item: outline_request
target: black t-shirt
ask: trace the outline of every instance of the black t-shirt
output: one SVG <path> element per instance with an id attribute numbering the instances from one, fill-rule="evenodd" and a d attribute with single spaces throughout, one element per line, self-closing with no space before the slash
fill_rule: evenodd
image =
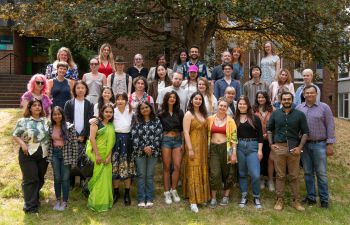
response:
<path id="1" fill-rule="evenodd" d="M 263 136 L 262 125 L 260 120 L 257 116 L 253 115 L 253 121 L 252 121 L 255 127 L 255 128 L 250 125 L 248 121 L 247 121 L 244 123 L 240 123 L 237 129 L 237 137 L 240 138 L 256 138 L 260 144 L 261 143 L 263 142 Z"/>
<path id="2" fill-rule="evenodd" d="M 181 110 L 177 113 L 172 113 L 174 114 L 170 115 L 169 112 L 166 112 L 159 114 L 159 118 L 163 127 L 163 131 L 166 132 L 172 131 L 181 132 L 183 131 L 183 122 L 184 114 L 182 110 L 180 109 Z"/>

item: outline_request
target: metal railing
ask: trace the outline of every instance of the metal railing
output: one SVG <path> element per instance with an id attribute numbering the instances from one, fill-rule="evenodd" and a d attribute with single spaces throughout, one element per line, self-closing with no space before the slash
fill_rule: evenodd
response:
<path id="1" fill-rule="evenodd" d="M 10 74 L 12 74 L 12 64 L 13 64 L 16 57 L 19 57 L 15 54 L 13 53 L 9 53 L 4 56 L 0 58 L 0 61 L 6 59 L 8 57 L 10 57 Z"/>

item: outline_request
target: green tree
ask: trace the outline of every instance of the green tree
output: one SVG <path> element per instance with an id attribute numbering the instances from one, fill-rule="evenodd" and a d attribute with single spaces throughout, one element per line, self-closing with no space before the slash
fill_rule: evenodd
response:
<path id="1" fill-rule="evenodd" d="M 58 38 L 62 41 L 73 43 L 77 46 L 94 47 L 106 41 L 112 42 L 121 37 L 137 38 L 140 36 L 144 36 L 157 43 L 175 48 L 180 47 L 188 47 L 194 44 L 198 44 L 202 52 L 206 50 L 212 38 L 229 35 L 257 37 L 260 41 L 271 40 L 277 43 L 280 50 L 291 56 L 296 55 L 310 56 L 315 60 L 326 65 L 334 62 L 342 52 L 348 50 L 349 46 L 343 44 L 342 40 L 348 39 L 348 35 L 345 30 L 349 23 L 348 0 L 333 0 L 329 1 L 319 0 L 229 0 L 113 0 L 96 1 L 86 0 L 70 1 L 42 0 L 40 1 L 25 1 L 20 4 L 7 4 L 0 8 L 2 17 L 16 21 L 14 28 L 21 32 L 32 33 L 50 38 Z"/>

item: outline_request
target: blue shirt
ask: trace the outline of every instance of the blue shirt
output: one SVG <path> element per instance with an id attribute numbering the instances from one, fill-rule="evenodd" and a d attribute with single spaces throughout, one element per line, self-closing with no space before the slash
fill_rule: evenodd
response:
<path id="1" fill-rule="evenodd" d="M 211 79 L 208 76 L 206 65 L 202 62 L 198 60 L 196 64 L 195 64 L 198 68 L 198 76 L 200 77 L 204 77 L 209 80 Z M 189 66 L 194 65 L 190 60 L 184 64 L 183 67 L 183 80 L 187 79 L 189 73 L 188 72 Z"/>
<path id="2" fill-rule="evenodd" d="M 236 80 L 232 79 L 230 84 L 227 83 L 224 78 L 221 79 L 216 81 L 214 87 L 214 94 L 217 99 L 224 96 L 225 91 L 228 86 L 235 88 L 236 92 L 235 101 L 236 99 L 237 101 L 241 94 L 240 93 L 240 85 Z"/>

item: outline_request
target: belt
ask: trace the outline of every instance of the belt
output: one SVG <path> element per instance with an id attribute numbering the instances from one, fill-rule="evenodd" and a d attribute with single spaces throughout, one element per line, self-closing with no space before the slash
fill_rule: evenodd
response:
<path id="1" fill-rule="evenodd" d="M 316 143 L 324 142 L 327 140 L 325 139 L 322 139 L 318 140 L 307 140 L 307 143 L 315 144 Z"/>
<path id="2" fill-rule="evenodd" d="M 239 141 L 258 141 L 258 139 L 256 138 L 238 138 Z"/>

